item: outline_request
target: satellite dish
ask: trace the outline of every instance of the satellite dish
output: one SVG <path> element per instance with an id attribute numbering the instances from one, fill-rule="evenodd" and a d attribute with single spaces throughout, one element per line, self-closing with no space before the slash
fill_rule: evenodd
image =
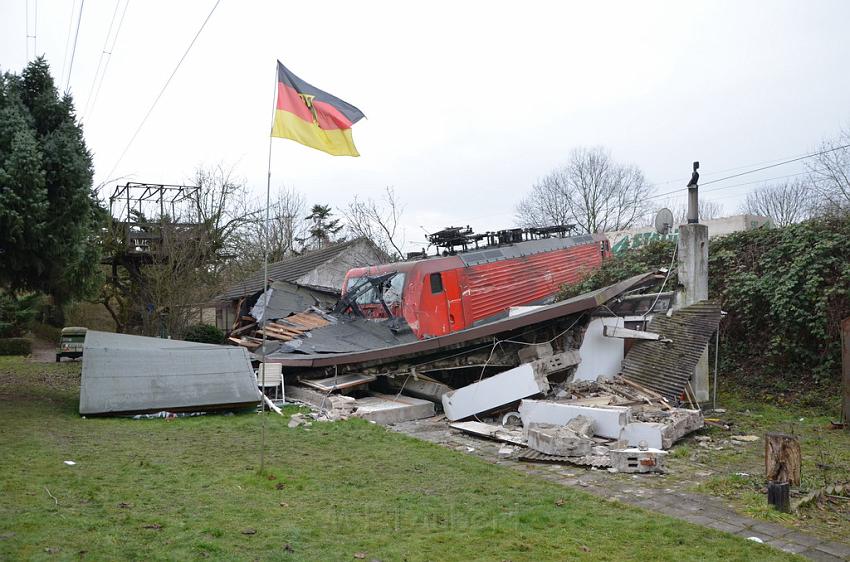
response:
<path id="1" fill-rule="evenodd" d="M 672 212 L 667 208 L 662 208 L 656 214 L 654 223 L 656 232 L 663 235 L 669 234 L 670 231 L 673 225 L 674 218 Z"/>

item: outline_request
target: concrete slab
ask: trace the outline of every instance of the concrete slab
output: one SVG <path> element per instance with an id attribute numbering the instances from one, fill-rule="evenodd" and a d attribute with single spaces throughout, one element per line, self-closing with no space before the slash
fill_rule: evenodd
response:
<path id="1" fill-rule="evenodd" d="M 419 380 L 415 379 L 411 376 L 387 377 L 387 381 L 390 387 L 397 391 L 402 391 L 403 394 L 432 401 L 441 404 L 443 395 L 453 390 L 449 386 L 435 381 Z"/>
<path id="2" fill-rule="evenodd" d="M 332 417 L 344 417 L 352 414 L 355 406 L 355 399 L 351 397 L 338 394 L 331 394 L 295 384 L 286 387 L 287 399 L 291 401 L 297 401 L 320 409 L 327 412 Z"/>
<path id="3" fill-rule="evenodd" d="M 460 422 L 451 423 L 450 427 L 475 435 L 493 439 L 517 445 L 524 445 L 525 441 L 522 436 L 522 431 L 518 429 L 511 429 L 500 426 L 474 421 Z"/>
<path id="4" fill-rule="evenodd" d="M 435 416 L 434 404 L 427 400 L 401 395 L 401 396 L 374 393 L 367 397 L 356 399 L 354 416 L 385 425 Z"/>
<path id="5" fill-rule="evenodd" d="M 533 400 L 526 399 L 521 402 L 519 410 L 523 425 L 527 429 L 531 423 L 545 423 L 557 425 L 565 425 L 574 418 L 581 415 L 593 419 L 595 423 L 595 435 L 609 438 L 618 439 L 622 430 L 631 420 L 631 408 L 619 406 L 595 407 L 575 405 L 564 402 Z"/>
<path id="6" fill-rule="evenodd" d="M 447 418 L 451 421 L 455 421 L 508 404 L 517 400 L 548 391 L 549 385 L 545 375 L 537 373 L 531 364 L 525 364 L 506 371 L 459 389 L 444 394 L 442 398 L 443 407 Z"/>

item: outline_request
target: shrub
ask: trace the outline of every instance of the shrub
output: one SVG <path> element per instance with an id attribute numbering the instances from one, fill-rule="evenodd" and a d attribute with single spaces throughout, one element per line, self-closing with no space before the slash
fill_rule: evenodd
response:
<path id="1" fill-rule="evenodd" d="M 0 337 L 17 337 L 23 334 L 26 330 L 26 325 L 35 318 L 42 300 L 42 296 L 34 293 L 26 296 L 18 297 L 14 294 L 2 292 L 0 295 Z"/>
<path id="2" fill-rule="evenodd" d="M 29 339 L 21 338 L 9 338 L 5 339 L 0 339 L 0 355 L 29 355 L 31 352 L 31 342 Z"/>
<path id="3" fill-rule="evenodd" d="M 214 326 L 207 324 L 195 324 L 187 328 L 183 338 L 186 341 L 190 341 L 202 343 L 221 344 L 224 340 L 225 336 L 223 332 Z"/>

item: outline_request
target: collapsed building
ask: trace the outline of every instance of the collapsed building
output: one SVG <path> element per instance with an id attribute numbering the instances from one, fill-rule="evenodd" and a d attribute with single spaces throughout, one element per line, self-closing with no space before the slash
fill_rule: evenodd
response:
<path id="1" fill-rule="evenodd" d="M 519 229 L 486 235 L 497 247 L 479 247 L 480 236 L 456 227 L 434 235 L 446 249 L 445 255 L 380 266 L 352 267 L 344 276 L 338 301 L 314 284 L 301 283 L 278 272 L 278 279 L 251 280 L 235 298 L 238 308 L 229 337 L 230 349 L 248 356 L 261 369 L 251 377 L 253 388 L 279 387 L 282 398 L 312 406 L 316 419 L 329 420 L 355 416 L 386 425 L 442 415 L 453 429 L 512 444 L 520 459 L 571 463 L 636 472 L 660 469 L 666 450 L 678 439 L 704 424 L 689 381 L 721 319 L 719 305 L 704 300 L 678 308 L 673 291 L 663 292 L 670 272 L 647 273 L 558 302 L 557 291 L 565 283 L 576 282 L 611 251 L 603 236 L 569 236 L 569 227 L 553 229 Z M 240 391 L 247 400 L 206 399 L 193 402 L 196 409 L 220 407 L 227 404 L 272 403 L 266 395 Z M 103 371 L 85 362 L 104 361 L 102 354 L 85 352 L 84 379 L 98 383 L 100 395 L 110 388 L 90 374 Z M 189 357 L 201 348 L 177 350 L 155 345 L 153 351 Z M 150 399 L 134 406 L 140 412 L 169 405 Z M 211 382 L 219 387 L 227 375 L 245 380 L 242 367 Z M 90 403 L 92 385 L 87 383 L 81 405 Z M 102 413 L 132 410 L 101 406 Z M 160 386 L 154 375 L 148 388 Z"/>

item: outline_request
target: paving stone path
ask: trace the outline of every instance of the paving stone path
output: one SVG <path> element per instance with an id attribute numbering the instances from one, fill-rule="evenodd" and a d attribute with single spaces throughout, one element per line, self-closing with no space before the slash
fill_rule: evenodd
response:
<path id="1" fill-rule="evenodd" d="M 417 438 L 476 455 L 496 464 L 504 465 L 564 485 L 574 487 L 607 499 L 633 505 L 699 525 L 749 538 L 754 537 L 773 547 L 814 560 L 827 562 L 850 561 L 850 545 L 826 540 L 780 525 L 754 519 L 740 515 L 721 499 L 685 491 L 682 485 L 667 487 L 647 475 L 619 475 L 615 478 L 605 470 L 591 470 L 564 465 L 519 462 L 499 455 L 499 450 L 504 444 L 463 434 L 448 427 L 444 419 L 433 418 L 395 424 L 391 429 Z"/>

